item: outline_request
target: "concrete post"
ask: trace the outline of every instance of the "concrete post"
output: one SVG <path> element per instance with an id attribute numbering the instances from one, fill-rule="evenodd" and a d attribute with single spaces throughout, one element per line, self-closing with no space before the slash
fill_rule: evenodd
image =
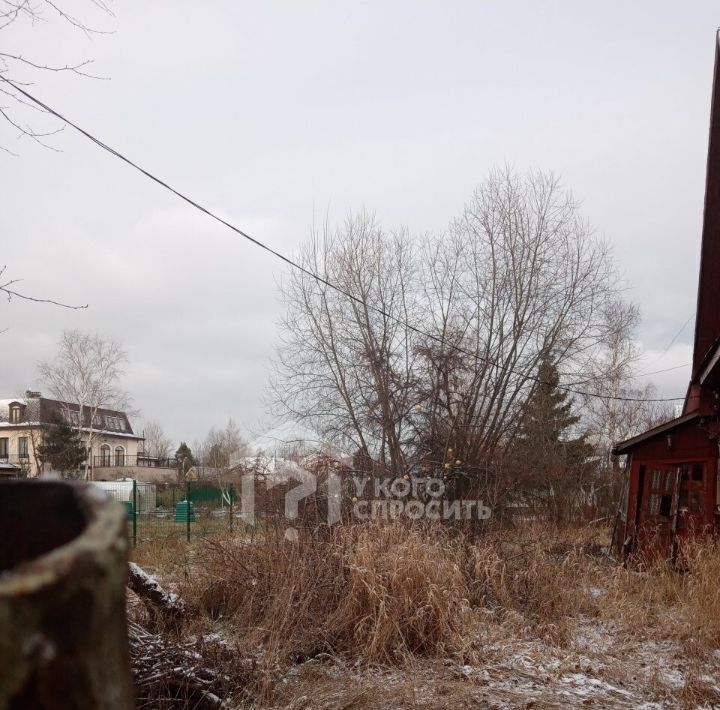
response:
<path id="1" fill-rule="evenodd" d="M 130 674 L 125 603 L 127 571 L 127 524 L 125 509 L 88 485 L 60 482 L 0 481 L 0 710 L 129 710 L 134 707 L 133 688 Z"/>

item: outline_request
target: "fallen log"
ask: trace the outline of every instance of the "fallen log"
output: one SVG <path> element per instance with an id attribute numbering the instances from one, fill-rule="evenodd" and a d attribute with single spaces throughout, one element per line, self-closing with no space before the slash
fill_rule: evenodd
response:
<path id="1" fill-rule="evenodd" d="M 194 611 L 183 599 L 176 594 L 164 590 L 154 577 L 148 574 L 135 563 L 130 562 L 128 566 L 128 586 L 139 598 L 161 614 L 165 619 L 179 622 L 192 615 Z"/>

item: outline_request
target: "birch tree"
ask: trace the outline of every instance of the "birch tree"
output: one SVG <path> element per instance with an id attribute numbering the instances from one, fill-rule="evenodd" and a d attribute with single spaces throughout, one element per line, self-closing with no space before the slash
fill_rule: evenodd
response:
<path id="1" fill-rule="evenodd" d="M 611 515 L 620 495 L 625 478 L 624 466 L 620 458 L 612 455 L 612 449 L 615 444 L 672 418 L 673 412 L 668 403 L 644 401 L 658 397 L 653 383 L 637 384 L 637 367 L 640 361 L 641 352 L 634 338 L 639 321 L 639 311 L 633 304 L 613 303 L 603 310 L 602 317 L 606 325 L 606 337 L 598 349 L 596 359 L 587 379 L 580 383 L 589 393 L 599 395 L 585 397 L 583 412 L 585 421 L 592 435 L 598 462 L 594 493 L 601 511 Z"/>
<path id="2" fill-rule="evenodd" d="M 120 384 L 128 356 L 117 341 L 76 330 L 64 331 L 54 360 L 40 363 L 39 368 L 40 375 L 47 388 L 54 398 L 64 403 L 64 414 L 69 422 L 78 427 L 82 439 L 89 453 L 89 461 L 86 470 L 86 480 L 93 480 L 93 446 L 100 423 L 97 413 L 100 408 L 123 411 L 129 407 L 130 397 Z M 77 410 L 70 405 L 77 405 Z"/>

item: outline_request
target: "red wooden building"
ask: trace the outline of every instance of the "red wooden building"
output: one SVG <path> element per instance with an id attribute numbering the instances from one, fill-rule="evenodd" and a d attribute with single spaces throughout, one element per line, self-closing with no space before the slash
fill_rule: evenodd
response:
<path id="1" fill-rule="evenodd" d="M 628 478 L 615 529 L 613 545 L 625 555 L 638 551 L 655 552 L 674 558 L 678 544 L 684 536 L 700 533 L 717 535 L 720 522 L 720 478 L 718 474 L 719 449 L 720 365 L 720 34 L 716 39 L 715 71 L 712 95 L 704 212 L 692 372 L 683 410 L 681 416 L 616 445 L 613 453 L 627 456 Z"/>

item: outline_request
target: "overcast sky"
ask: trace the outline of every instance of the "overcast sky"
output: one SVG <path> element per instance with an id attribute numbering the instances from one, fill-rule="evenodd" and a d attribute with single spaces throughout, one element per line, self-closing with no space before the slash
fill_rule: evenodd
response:
<path id="1" fill-rule="evenodd" d="M 695 309 L 715 31 L 720 22 L 718 1 L 554 2 L 190 2 L 114 3 L 115 18 L 104 16 L 88 1 L 71 3 L 75 14 L 113 34 L 88 36 L 53 23 L 16 23 L 0 33 L 2 51 L 20 53 L 38 63 L 71 64 L 91 57 L 103 81 L 61 75 L 33 76 L 32 92 L 113 146 L 247 231 L 291 254 L 308 235 L 314 214 L 340 221 L 349 209 L 369 208 L 388 229 L 405 223 L 413 232 L 441 231 L 495 163 L 554 170 L 581 201 L 583 214 L 613 246 L 617 262 L 643 315 L 639 337 L 648 371 L 690 363 L 693 329 L 691 321 L 666 354 L 661 354 Z M 84 312 L 14 301 L 0 306 L 0 397 L 38 387 L 36 362 L 50 356 L 64 328 L 78 328 L 116 337 L 129 353 L 126 384 L 144 418 L 160 420 L 173 439 L 197 440 L 232 416 L 250 433 L 266 418 L 262 400 L 280 307 L 275 281 L 284 273 L 278 262 L 168 194 L 69 129 L 51 139 L 58 153 L 16 138 L 17 132 L 0 122 L 0 143 L 20 155 L 0 154 L 0 261 L 29 294 L 90 305 Z M 685 395 L 688 367 L 653 377 L 662 396 Z"/>

